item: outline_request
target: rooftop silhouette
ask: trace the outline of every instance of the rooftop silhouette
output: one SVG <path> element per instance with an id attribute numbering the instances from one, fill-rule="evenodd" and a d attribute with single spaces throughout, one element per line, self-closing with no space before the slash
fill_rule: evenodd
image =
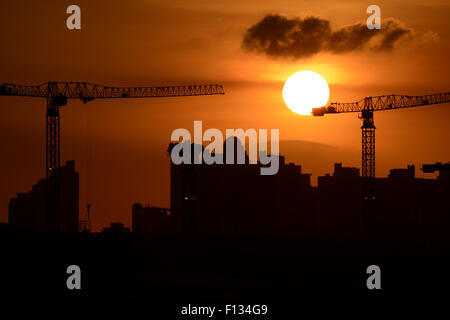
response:
<path id="1" fill-rule="evenodd" d="M 49 179 L 58 179 L 59 189 L 59 204 L 58 216 L 54 217 L 48 217 L 46 209 L 47 201 L 47 185 L 49 181 L 48 179 L 42 179 L 37 182 L 28 193 L 19 193 L 16 198 L 11 198 L 9 205 L 9 224 L 15 228 L 33 231 L 46 231 L 51 230 L 59 232 L 77 232 L 79 229 L 79 174 L 75 170 L 75 161 L 68 161 L 65 166 L 60 167 L 57 173 Z"/>
<path id="2" fill-rule="evenodd" d="M 302 172 L 302 166 L 286 162 L 284 156 L 279 156 L 279 170 L 277 174 L 268 176 L 260 175 L 261 163 L 249 163 L 249 158 L 238 138 L 233 138 L 235 143 L 234 157 L 243 151 L 245 164 L 170 164 L 170 208 L 163 208 L 133 204 L 131 232 L 156 236 L 186 235 L 307 237 L 333 237 L 338 239 L 359 240 L 364 236 L 361 196 L 362 179 L 358 168 L 343 166 L 341 162 L 335 164 L 333 173 L 318 177 L 318 187 L 311 186 L 311 174 Z M 406 168 L 392 169 L 387 178 L 375 178 L 376 202 L 374 227 L 377 239 L 389 239 L 443 241 L 450 240 L 445 228 L 450 221 L 447 211 L 447 199 L 450 193 L 449 164 L 423 164 L 423 172 L 440 172 L 437 179 L 415 178 L 415 165 L 410 165 Z M 32 187 L 30 192 L 11 199 L 9 207 L 9 223 L 12 228 L 33 231 L 46 231 L 50 222 L 45 214 L 46 196 L 46 179 L 42 179 Z M 74 161 L 69 161 L 59 172 L 61 187 L 61 216 L 56 218 L 59 232 L 78 232 L 78 174 L 75 170 Z M 114 223 L 103 229 L 106 233 L 129 231 L 123 224 Z M 194 151 L 205 150 L 192 144 L 192 158 L 199 156 Z M 169 144 L 169 152 L 175 145 Z"/>

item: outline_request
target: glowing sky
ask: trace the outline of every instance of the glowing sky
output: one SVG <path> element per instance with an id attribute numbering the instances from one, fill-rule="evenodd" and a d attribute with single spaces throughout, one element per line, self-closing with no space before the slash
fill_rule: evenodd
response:
<path id="1" fill-rule="evenodd" d="M 62 110 L 62 161 L 75 159 L 80 176 L 80 213 L 84 212 L 86 202 L 91 201 L 95 229 L 99 229 L 110 221 L 120 220 L 130 225 L 131 203 L 138 202 L 169 206 L 169 160 L 165 152 L 172 130 L 179 128 L 192 129 L 194 120 L 203 120 L 204 127 L 225 128 L 279 128 L 281 140 L 299 140 L 317 144 L 317 152 L 299 153 L 287 147 L 279 150 L 315 176 L 331 171 L 333 162 L 343 161 L 348 166 L 360 166 L 360 122 L 355 115 L 332 115 L 321 118 L 305 117 L 294 114 L 284 104 L 281 91 L 286 77 L 300 70 L 312 70 L 322 75 L 330 85 L 330 101 L 355 101 L 365 96 L 396 93 L 416 95 L 450 90 L 450 30 L 449 26 L 450 4 L 447 0 L 415 1 L 378 1 L 383 19 L 393 18 L 411 30 L 411 37 L 398 43 L 393 51 L 379 52 L 363 49 L 341 54 L 326 51 L 302 59 L 274 58 L 243 50 L 242 41 L 247 29 L 269 14 L 277 14 L 289 18 L 314 16 L 329 20 L 333 30 L 367 20 L 366 3 L 359 1 L 312 0 L 308 1 L 272 0 L 228 1 L 194 0 L 86 1 L 17 1 L 0 2 L 0 35 L 3 43 L 0 52 L 0 81 L 24 84 L 39 84 L 50 80 L 69 81 L 85 81 L 108 85 L 155 85 L 205 83 L 220 83 L 225 86 L 226 96 L 122 101 L 95 101 L 84 106 L 79 102 L 71 102 Z M 0 97 L 0 175 L 0 221 L 6 221 L 8 200 L 18 192 L 27 192 L 44 174 L 45 101 L 39 99 Z M 450 160 L 448 121 L 450 106 L 445 105 L 381 113 L 375 115 L 377 130 L 377 175 L 385 176 L 390 168 L 423 163 Z M 65 26 L 66 6 L 77 3 L 82 9 L 82 30 L 69 32 Z"/>

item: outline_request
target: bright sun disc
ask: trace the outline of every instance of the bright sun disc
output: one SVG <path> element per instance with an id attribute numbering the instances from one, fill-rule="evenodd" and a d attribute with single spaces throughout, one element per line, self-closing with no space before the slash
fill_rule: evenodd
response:
<path id="1" fill-rule="evenodd" d="M 329 88 L 325 79 L 317 73 L 310 71 L 300 71 L 290 76 L 286 81 L 283 88 L 283 98 L 289 109 L 296 113 L 304 115 L 310 115 L 313 107 L 314 108 L 325 106 L 329 98 Z"/>

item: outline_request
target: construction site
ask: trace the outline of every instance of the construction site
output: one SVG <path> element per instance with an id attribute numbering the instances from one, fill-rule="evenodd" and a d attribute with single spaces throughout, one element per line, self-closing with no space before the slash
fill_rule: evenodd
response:
<path id="1" fill-rule="evenodd" d="M 450 253 L 450 133 L 449 22 L 450 6 L 446 0 L 418 1 L 399 0 L 370 5 L 349 0 L 292 1 L 288 0 L 208 1 L 132 1 L 80 0 L 69 6 L 65 2 L 16 0 L 0 3 L 0 138 L 0 297 L 7 307 L 9 299 L 28 307 L 28 300 L 46 303 L 47 311 L 66 301 L 72 310 L 91 302 L 108 301 L 106 309 L 118 310 L 127 302 L 144 302 L 147 316 L 157 319 L 183 319 L 192 316 L 216 318 L 297 319 L 311 300 L 321 300 L 314 314 L 326 309 L 336 314 L 328 299 L 368 301 L 374 311 L 382 299 L 448 299 Z"/>

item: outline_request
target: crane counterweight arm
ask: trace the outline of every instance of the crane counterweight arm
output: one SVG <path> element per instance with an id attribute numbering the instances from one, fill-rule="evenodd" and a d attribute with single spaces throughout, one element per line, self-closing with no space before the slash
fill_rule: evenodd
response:
<path id="1" fill-rule="evenodd" d="M 50 82 L 36 86 L 29 86 L 10 84 L 4 84 L 0 85 L 0 95 L 7 96 L 17 96 L 40 97 L 44 98 L 61 96 L 68 98 L 79 99 L 86 102 L 96 99 L 133 98 L 160 97 L 175 97 L 188 96 L 211 95 L 224 94 L 223 86 L 216 84 L 177 86 L 143 87 L 111 87 L 83 82 Z"/>
<path id="2" fill-rule="evenodd" d="M 413 107 L 450 102 L 450 92 L 441 93 L 418 96 L 394 95 L 388 95 L 372 97 L 367 97 L 359 101 L 350 103 L 340 103 L 332 102 L 328 107 L 314 108 L 311 113 L 315 116 L 323 116 L 324 114 L 337 113 L 362 112 L 363 110 L 372 111 L 378 111 L 396 109 Z"/>

